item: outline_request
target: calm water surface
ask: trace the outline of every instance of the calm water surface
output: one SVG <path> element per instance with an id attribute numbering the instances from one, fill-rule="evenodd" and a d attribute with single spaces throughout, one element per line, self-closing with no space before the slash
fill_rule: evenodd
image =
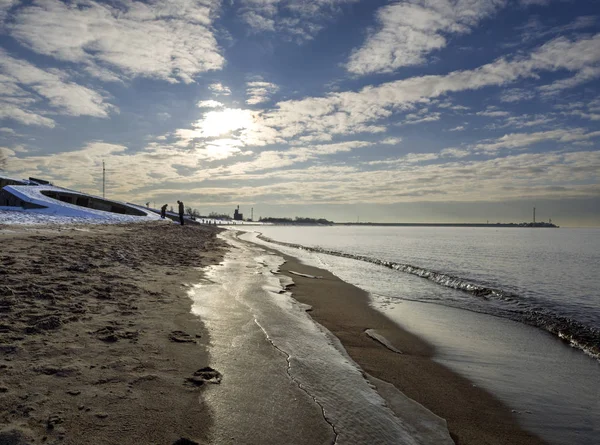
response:
<path id="1" fill-rule="evenodd" d="M 316 227 L 267 226 L 259 228 L 263 235 L 274 240 L 362 257 L 371 261 L 385 261 L 402 271 L 426 277 L 441 287 L 463 290 L 460 292 L 434 292 L 410 294 L 396 294 L 393 275 L 390 283 L 383 283 L 379 292 L 389 296 L 426 301 L 497 315 L 541 328 L 572 342 L 574 346 L 600 358 L 600 244 L 600 229 L 446 228 L 348 226 Z"/>

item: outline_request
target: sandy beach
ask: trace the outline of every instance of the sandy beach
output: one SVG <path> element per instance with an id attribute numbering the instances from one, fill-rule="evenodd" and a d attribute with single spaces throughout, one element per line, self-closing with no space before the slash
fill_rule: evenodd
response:
<path id="1" fill-rule="evenodd" d="M 69 444 L 182 444 L 205 443 L 211 418 L 200 399 L 202 377 L 193 374 L 208 365 L 204 327 L 199 319 L 190 314 L 190 302 L 186 293 L 188 284 L 196 282 L 199 274 L 196 267 L 218 263 L 222 257 L 222 243 L 215 238 L 215 229 L 199 226 L 156 223 L 152 224 L 63 226 L 0 226 L 0 444 L 64 443 Z"/>
<path id="2" fill-rule="evenodd" d="M 224 332 L 209 332 L 203 319 L 190 312 L 189 288 L 203 279 L 201 267 L 219 264 L 228 248 L 211 227 L 162 223 L 102 226 L 0 226 L 0 314 L 0 443 L 19 444 L 63 443 L 70 444 L 214 444 L 213 415 L 206 401 L 219 400 L 221 411 L 238 415 L 225 418 L 235 430 L 225 443 L 278 444 L 277 437 L 292 437 L 286 443 L 332 443 L 332 433 L 318 406 L 286 374 L 285 359 L 266 339 L 262 330 L 239 315 L 244 308 L 227 303 L 216 312 L 230 310 L 240 322 L 235 326 L 220 326 Z M 309 315 L 337 336 L 353 360 L 368 374 L 388 382 L 447 421 L 450 433 L 456 444 L 542 444 L 541 440 L 518 427 L 507 406 L 432 360 L 433 348 L 370 308 L 366 293 L 323 270 L 312 268 L 288 257 L 280 272 L 295 281 L 290 288 L 295 299 L 312 307 Z M 214 346 L 232 332 L 246 332 L 247 343 L 238 345 L 248 356 L 210 357 L 216 352 L 233 353 L 227 342 Z M 237 376 L 225 373 L 222 385 L 216 385 L 227 362 L 238 367 L 239 381 L 248 386 L 231 387 Z M 275 425 L 272 430 L 249 431 L 258 424 Z M 262 406 L 279 406 L 265 415 Z M 216 318 L 207 326 L 218 326 L 222 319 Z M 240 342 L 240 336 L 231 339 L 231 347 Z M 390 342 L 386 346 L 375 338 L 379 336 Z"/>

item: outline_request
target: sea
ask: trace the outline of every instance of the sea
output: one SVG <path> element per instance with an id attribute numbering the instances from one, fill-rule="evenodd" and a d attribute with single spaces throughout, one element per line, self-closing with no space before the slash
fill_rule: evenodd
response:
<path id="1" fill-rule="evenodd" d="M 369 292 L 373 307 L 383 312 L 402 327 L 430 342 L 436 348 L 435 359 L 491 392 L 510 407 L 521 424 L 550 443 L 559 445 L 600 444 L 600 228 L 518 228 L 369 226 L 365 225 L 305 226 L 264 226 L 238 228 L 249 232 L 241 238 L 268 246 L 312 265 L 327 269 L 343 279 Z"/>

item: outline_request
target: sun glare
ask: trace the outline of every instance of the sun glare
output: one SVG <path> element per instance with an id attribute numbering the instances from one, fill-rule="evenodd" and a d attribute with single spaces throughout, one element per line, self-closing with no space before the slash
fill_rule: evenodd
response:
<path id="1" fill-rule="evenodd" d="M 252 112 L 248 110 L 236 109 L 226 109 L 221 111 L 211 111 L 205 114 L 203 119 L 198 122 L 197 126 L 201 131 L 203 137 L 216 137 L 228 134 L 235 131 L 247 129 L 253 127 L 253 121 Z"/>

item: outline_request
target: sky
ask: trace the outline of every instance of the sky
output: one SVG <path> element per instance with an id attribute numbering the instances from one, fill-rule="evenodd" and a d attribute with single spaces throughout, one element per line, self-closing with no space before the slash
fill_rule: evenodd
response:
<path id="1" fill-rule="evenodd" d="M 175 205 L 178 199 L 203 213 L 232 213 L 238 204 L 245 217 L 316 217 L 341 222 L 519 222 L 537 219 L 565 226 L 600 226 L 600 0 L 188 0 L 114 1 L 0 0 L 0 150 L 7 160 L 4 174 L 16 178 L 39 177 L 57 185 L 102 195 L 102 162 L 106 165 L 105 197 L 141 204 Z"/>

